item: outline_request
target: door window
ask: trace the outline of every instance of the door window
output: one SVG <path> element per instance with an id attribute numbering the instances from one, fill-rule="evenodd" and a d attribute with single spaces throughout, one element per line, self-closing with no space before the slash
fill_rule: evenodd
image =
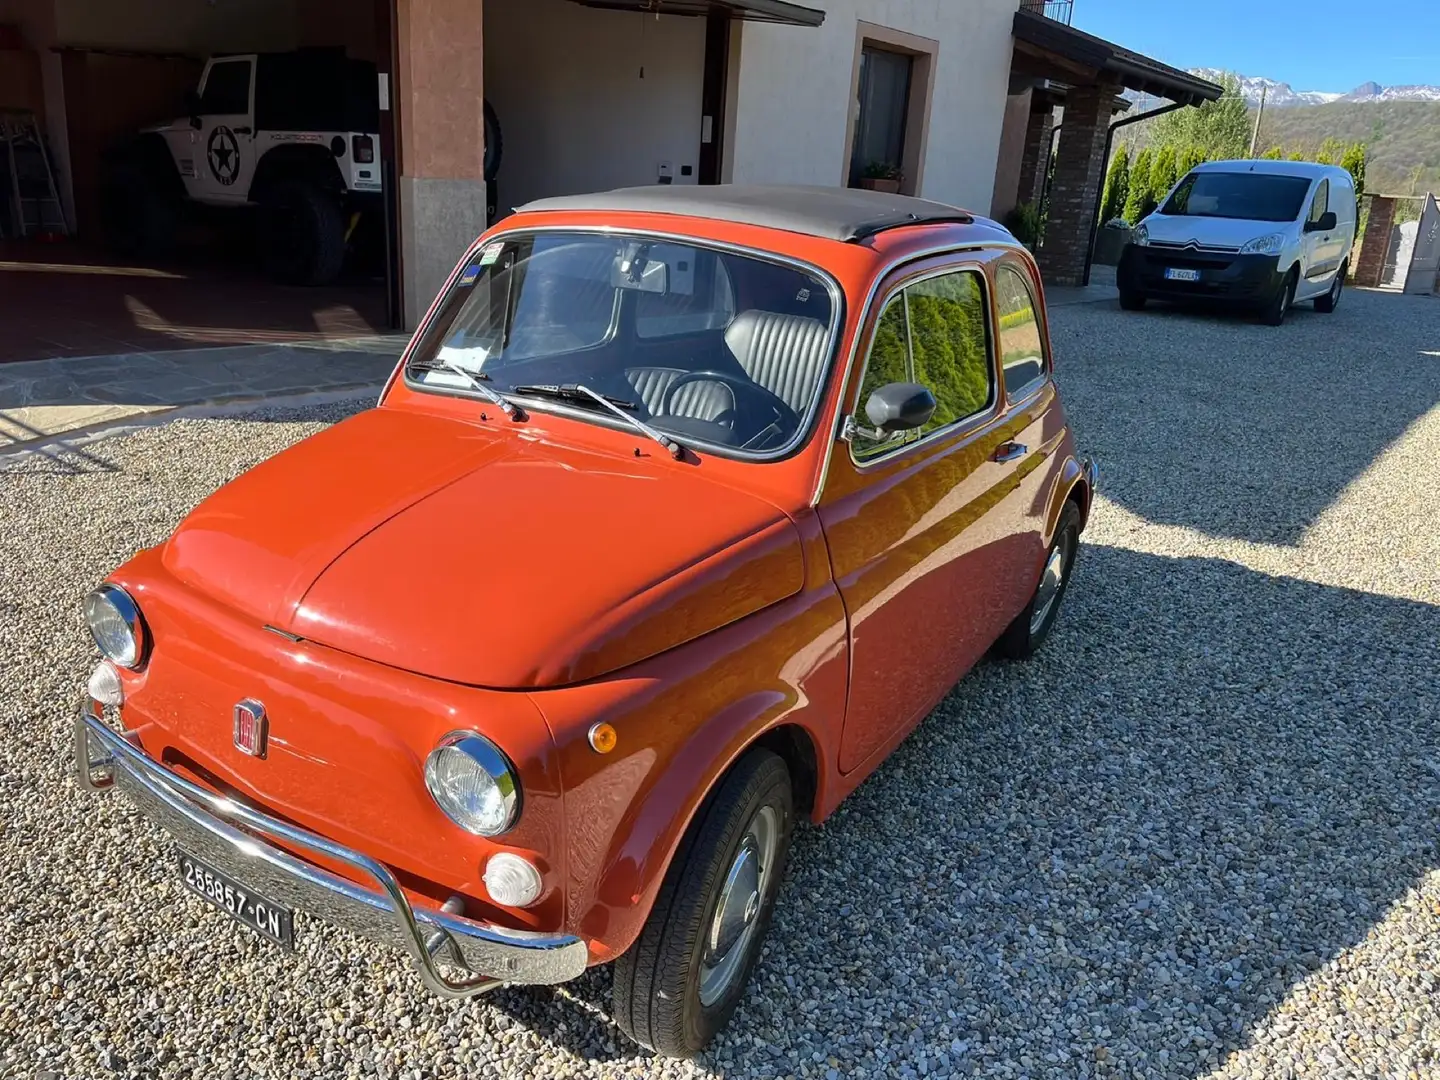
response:
<path id="1" fill-rule="evenodd" d="M 1043 381 L 1047 372 L 1043 343 L 1033 292 L 1021 274 L 1013 267 L 1001 266 L 996 275 L 996 297 L 999 320 L 998 335 L 1003 374 L 1007 397 L 1012 400 L 1023 397 Z"/>
<path id="2" fill-rule="evenodd" d="M 201 111 L 203 115 L 240 115 L 249 113 L 250 97 L 251 62 L 248 58 L 211 63 L 201 98 Z"/>
<path id="3" fill-rule="evenodd" d="M 883 169 L 898 171 L 902 168 L 914 62 L 911 55 L 867 47 L 861 51 L 861 65 L 858 86 L 857 115 L 852 151 L 849 184 L 854 188 L 866 174 L 875 175 Z"/>
<path id="4" fill-rule="evenodd" d="M 985 412 L 996 400 L 996 382 L 988 344 L 986 308 L 981 274 L 973 270 L 962 270 L 922 280 L 893 295 L 877 323 L 856 406 L 857 431 L 852 446 L 856 461 L 873 460 L 920 438 Z M 927 387 L 938 402 L 934 415 L 922 429 L 881 438 L 869 429 L 864 404 L 876 389 L 891 382 L 917 382 Z"/>
<path id="5" fill-rule="evenodd" d="M 1329 187 L 1328 180 L 1322 180 L 1316 191 L 1310 210 L 1308 220 L 1316 224 L 1328 209 L 1328 199 Z"/>

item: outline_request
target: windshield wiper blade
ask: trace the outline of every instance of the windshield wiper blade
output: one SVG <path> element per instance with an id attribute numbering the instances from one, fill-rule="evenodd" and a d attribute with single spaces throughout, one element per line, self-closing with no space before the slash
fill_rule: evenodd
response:
<path id="1" fill-rule="evenodd" d="M 437 356 L 433 360 L 412 363 L 410 367 L 422 370 L 447 370 L 464 378 L 474 390 L 487 400 L 496 405 L 508 416 L 513 416 L 516 412 L 516 406 L 503 395 L 484 384 L 483 380 L 488 380 L 490 376 L 484 373 L 473 373 L 448 360 Z"/>
<path id="2" fill-rule="evenodd" d="M 638 431 L 662 446 L 675 458 L 679 459 L 685 450 L 682 445 L 644 422 L 627 410 L 638 408 L 635 402 L 604 395 L 581 384 L 561 385 L 525 385 L 514 387 L 511 391 L 516 394 L 549 397 L 572 402 L 594 402 L 616 415 Z"/>

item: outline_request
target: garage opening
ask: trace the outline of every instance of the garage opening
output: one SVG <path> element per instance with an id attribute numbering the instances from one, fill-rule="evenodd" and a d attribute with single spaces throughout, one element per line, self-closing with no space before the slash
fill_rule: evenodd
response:
<path id="1" fill-rule="evenodd" d="M 398 325 L 392 113 L 382 107 L 380 88 L 391 67 L 391 0 L 156 0 L 141 17 L 108 0 L 0 0 L 0 66 L 13 74 L 0 81 L 0 108 L 34 116 L 63 218 L 58 223 L 18 209 L 12 191 L 0 193 L 0 315 L 0 361 L 149 352 L 254 343 L 306 343 L 372 337 Z"/>

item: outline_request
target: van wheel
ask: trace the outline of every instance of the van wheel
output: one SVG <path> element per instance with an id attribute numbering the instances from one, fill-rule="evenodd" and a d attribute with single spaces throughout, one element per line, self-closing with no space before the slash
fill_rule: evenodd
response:
<path id="1" fill-rule="evenodd" d="M 1147 298 L 1144 294 L 1121 289 L 1119 293 L 1119 304 L 1122 309 L 1128 311 L 1138 311 L 1145 307 Z"/>
<path id="2" fill-rule="evenodd" d="M 1334 311 L 1340 300 L 1349 265 L 1342 263 L 1328 292 L 1314 300 L 1315 310 L 1321 313 L 1330 313 Z"/>
<path id="3" fill-rule="evenodd" d="M 634 945 L 614 963 L 614 1020 L 634 1041 L 663 1055 L 686 1057 L 697 1054 L 728 1021 L 742 997 L 772 913 L 788 853 L 793 823 L 793 796 L 789 772 L 781 757 L 757 748 L 746 754 L 732 769 L 698 813 L 672 861 L 650 915 Z"/>
<path id="4" fill-rule="evenodd" d="M 1053 627 L 1070 580 L 1079 546 L 1080 512 L 1074 500 L 1066 500 L 1035 591 L 1030 601 L 996 642 L 995 651 L 1007 659 L 1022 660 L 1030 658 L 1042 647 Z"/>
<path id="5" fill-rule="evenodd" d="M 269 275 L 283 283 L 303 285 L 327 285 L 338 277 L 343 266 L 346 247 L 345 222 L 338 199 L 312 184 L 292 181 L 277 184 L 261 199 L 263 262 Z"/>
<path id="6" fill-rule="evenodd" d="M 1278 326 L 1283 323 L 1293 303 L 1294 295 L 1297 285 L 1297 270 L 1293 268 L 1287 275 L 1284 283 L 1274 298 L 1262 311 L 1261 319 L 1267 326 Z"/>

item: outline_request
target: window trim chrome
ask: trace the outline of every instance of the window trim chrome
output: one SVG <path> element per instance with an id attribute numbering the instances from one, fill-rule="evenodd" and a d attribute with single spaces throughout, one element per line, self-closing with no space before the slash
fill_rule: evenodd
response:
<path id="1" fill-rule="evenodd" d="M 984 426 L 1003 411 L 1003 379 L 997 368 L 998 356 L 990 327 L 993 298 L 982 263 L 971 261 L 927 271 L 906 279 L 887 295 L 882 312 L 887 308 L 897 293 L 904 297 L 907 327 L 907 352 L 911 377 L 914 377 L 913 347 L 910 326 L 908 290 L 917 285 L 957 273 L 973 273 L 979 278 L 985 321 L 987 358 L 991 381 L 991 397 L 985 408 L 913 439 L 908 439 L 876 456 L 862 461 L 855 457 L 853 441 L 849 445 L 849 454 L 853 466 L 860 472 L 867 472 L 877 466 L 886 464 L 915 448 L 927 445 L 945 437 L 966 433 Z M 862 386 L 870 355 L 868 349 L 858 373 Z"/>
<path id="2" fill-rule="evenodd" d="M 835 276 L 818 265 L 784 253 L 678 231 L 625 228 L 605 225 L 538 225 L 484 232 L 467 250 L 447 278 L 406 349 L 396 369 L 404 385 L 413 392 L 483 401 L 481 395 L 459 389 L 428 386 L 411 379 L 408 368 L 414 357 L 414 346 L 430 331 L 443 305 L 442 301 L 453 293 L 461 268 L 467 265 L 485 245 L 500 240 L 549 233 L 582 233 L 609 236 L 641 236 L 745 256 L 797 269 L 823 283 L 830 297 L 832 308 L 826 343 L 826 356 L 811 402 L 793 438 L 784 446 L 760 454 L 687 436 L 666 434 L 686 446 L 723 458 L 754 463 L 772 463 L 794 456 L 819 430 L 820 413 L 838 363 L 839 346 L 846 322 L 847 310 L 845 293 Z M 527 409 L 580 421 L 619 432 L 631 431 L 623 422 L 600 413 L 559 402 L 507 393 L 508 399 L 524 403 Z M 381 402 L 393 384 L 393 377 L 381 394 Z"/>

